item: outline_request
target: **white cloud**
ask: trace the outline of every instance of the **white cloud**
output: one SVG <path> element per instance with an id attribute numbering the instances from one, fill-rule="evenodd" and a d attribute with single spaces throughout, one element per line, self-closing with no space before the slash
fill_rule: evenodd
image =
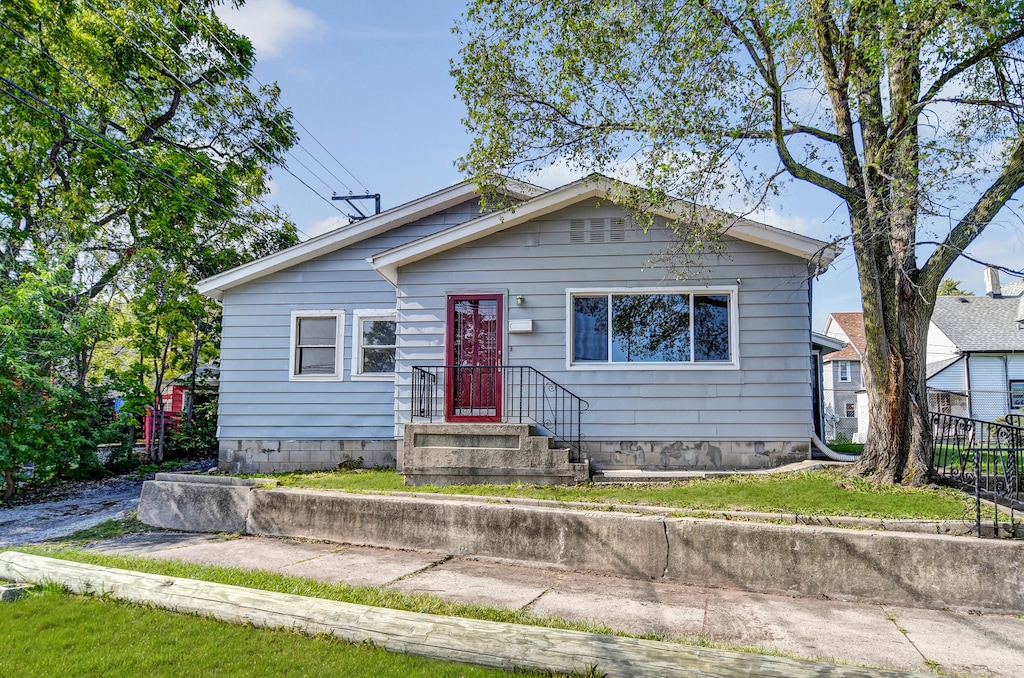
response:
<path id="1" fill-rule="evenodd" d="M 291 43 L 301 40 L 316 40 L 325 32 L 325 24 L 314 12 L 294 5 L 288 0 L 250 0 L 236 11 L 228 5 L 221 5 L 217 10 L 218 16 L 232 29 L 249 37 L 261 59 L 277 58 Z"/>

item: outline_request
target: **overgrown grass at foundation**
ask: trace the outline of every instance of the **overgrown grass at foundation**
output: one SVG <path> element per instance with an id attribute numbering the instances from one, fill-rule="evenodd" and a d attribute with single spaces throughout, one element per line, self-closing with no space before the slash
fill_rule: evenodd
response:
<path id="1" fill-rule="evenodd" d="M 52 676 L 217 676 L 223 678 L 257 676 L 339 676 L 371 678 L 417 676 L 509 677 L 509 672 L 396 654 L 367 645 L 353 645 L 330 638 L 310 638 L 299 634 L 224 623 L 214 620 L 96 598 L 69 595 L 50 587 L 36 590 L 18 601 L 4 603 L 4 622 L 0 626 L 0 675 L 24 678 L 48 678 Z"/>
<path id="2" fill-rule="evenodd" d="M 744 511 L 823 516 L 853 516 L 892 519 L 956 520 L 973 516 L 973 502 L 964 494 L 953 489 L 935 487 L 911 488 L 896 486 L 878 486 L 836 470 L 811 471 L 792 474 L 738 475 L 662 483 L 636 484 L 589 484 L 576 486 L 486 485 L 405 487 L 402 476 L 393 470 L 358 470 L 348 471 L 284 474 L 273 476 L 284 487 L 343 490 L 353 492 L 377 491 L 475 495 L 508 498 L 517 497 L 569 502 L 653 506 L 700 511 Z"/>

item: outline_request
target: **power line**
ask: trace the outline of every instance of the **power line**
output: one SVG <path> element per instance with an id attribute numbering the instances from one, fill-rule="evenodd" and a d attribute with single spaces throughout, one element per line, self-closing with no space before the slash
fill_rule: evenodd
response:
<path id="1" fill-rule="evenodd" d="M 316 136 L 297 119 L 293 115 L 293 120 L 304 130 L 308 133 L 313 140 L 337 163 L 339 167 L 343 170 L 368 193 L 371 192 L 362 181 L 361 181 L 343 164 L 332 154 Z M 208 33 L 219 46 L 229 54 L 231 53 L 213 32 L 209 27 L 202 23 L 203 19 L 186 4 L 183 4 L 183 9 L 194 17 L 199 24 L 207 28 Z M 255 75 L 250 76 L 262 87 L 266 87 Z M 343 183 L 339 178 L 339 182 Z"/>
<path id="2" fill-rule="evenodd" d="M 92 90 L 111 103 L 117 105 L 115 101 L 107 94 L 93 85 L 81 75 L 66 65 L 40 46 L 33 43 L 21 33 L 0 19 L 0 25 L 24 42 L 38 51 Z M 187 157 L 203 168 L 217 173 L 230 185 L 236 189 L 241 195 L 254 201 L 268 212 L 274 211 L 268 206 L 256 195 L 247 191 L 224 175 L 223 171 L 213 166 L 207 156 L 187 150 L 176 144 L 174 145 Z M 122 106 L 118 107 L 130 119 L 144 127 L 148 127 L 149 123 L 136 117 L 129 111 Z M 311 237 L 296 227 L 297 231 L 307 238 Z M 260 230 L 265 233 L 273 233 L 272 231 Z"/>
<path id="3" fill-rule="evenodd" d="M 53 118 L 5 88 L 4 93 L 41 115 L 54 122 L 60 124 L 63 119 L 69 120 L 94 136 L 117 148 L 122 158 L 127 157 L 136 165 L 143 165 L 153 170 L 170 181 L 233 216 L 248 222 L 261 233 L 268 234 L 264 229 L 250 218 L 218 202 L 212 198 L 182 182 L 147 160 L 139 157 L 113 139 L 93 129 L 73 116 L 59 109 L 0 74 L 0 80 L 14 88 L 51 111 L 59 117 Z M 148 176 L 183 198 L 187 197 L 172 186 L 147 173 Z M 90 139 L 79 134 L 79 138 L 105 152 L 109 151 Z"/>
<path id="4" fill-rule="evenodd" d="M 102 17 L 126 39 L 151 60 L 164 72 L 181 84 L 183 88 L 194 93 L 193 88 L 179 79 L 169 68 L 140 45 L 115 22 L 89 0 L 85 0 L 85 4 Z M 320 194 L 307 183 L 295 174 L 286 164 L 281 164 L 282 168 L 319 198 L 329 205 L 336 211 L 343 215 L 348 216 L 328 199 Z M 141 25 L 162 43 L 170 52 L 187 66 L 189 65 L 185 59 L 166 44 L 145 21 L 140 21 Z M 244 137 L 248 141 L 264 152 L 269 157 L 273 158 L 273 154 L 254 139 Z M 329 185 L 302 163 L 294 155 L 288 152 L 298 162 L 315 176 L 330 189 Z M 241 93 L 248 96 L 257 103 L 260 103 L 248 89 L 243 87 Z M 217 88 L 204 74 L 199 76 L 212 87 Z M 218 66 L 214 63 L 214 68 L 229 79 L 228 75 Z M 171 21 L 171 25 L 184 37 L 188 38 Z M 271 121 L 283 130 L 281 125 L 271 117 Z M 221 47 L 228 50 L 217 40 Z M 183 3 L 182 7 L 187 7 Z M 216 37 L 211 35 L 216 41 Z"/>

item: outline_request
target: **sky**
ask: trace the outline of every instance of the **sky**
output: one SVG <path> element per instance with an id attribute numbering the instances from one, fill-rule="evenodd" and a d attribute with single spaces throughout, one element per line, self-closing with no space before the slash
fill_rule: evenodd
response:
<path id="1" fill-rule="evenodd" d="M 379 0 L 371 3 L 329 0 L 248 0 L 240 11 L 227 5 L 218 12 L 228 25 L 252 39 L 259 61 L 254 75 L 263 83 L 275 82 L 282 88 L 282 103 L 294 113 L 301 142 L 288 159 L 289 171 L 274 171 L 271 201 L 280 205 L 293 219 L 304 237 L 320 234 L 347 222 L 336 208 L 348 209 L 344 203 L 330 201 L 330 194 L 379 193 L 385 210 L 464 180 L 453 163 L 469 149 L 470 137 L 461 123 L 465 108 L 455 97 L 449 62 L 458 56 L 458 41 L 450 29 L 465 9 L 465 0 Z M 757 217 L 766 223 L 825 241 L 850 232 L 844 205 L 818 188 L 790 185 Z M 812 329 L 821 331 L 829 313 L 861 310 L 856 267 L 849 248 L 814 282 Z M 1024 225 L 1004 209 L 1005 216 L 992 223 L 968 251 L 977 259 L 1019 270 L 1024 268 Z M 966 291 L 984 294 L 983 267 L 962 259 L 947 273 Z M 533 180 L 549 189 L 577 178 L 556 168 Z M 1003 284 L 1017 279 L 1002 273 Z M 372 201 L 359 204 L 372 210 Z"/>

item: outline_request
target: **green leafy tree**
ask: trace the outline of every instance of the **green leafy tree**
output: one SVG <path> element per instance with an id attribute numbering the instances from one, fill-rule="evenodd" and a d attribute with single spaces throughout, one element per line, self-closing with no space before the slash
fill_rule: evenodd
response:
<path id="1" fill-rule="evenodd" d="M 1017 0 L 906 1 L 812 0 L 805 2 L 753 2 L 746 0 L 667 0 L 632 2 L 613 0 L 474 0 L 456 29 L 463 46 L 453 70 L 459 94 L 467 106 L 466 125 L 475 139 L 461 166 L 485 186 L 500 186 L 502 175 L 533 171 L 562 159 L 574 168 L 607 172 L 628 163 L 642 189 L 616 196 L 627 207 L 642 208 L 674 196 L 709 205 L 721 205 L 721 197 L 737 191 L 756 202 L 788 178 L 814 186 L 846 205 L 863 302 L 867 344 L 864 378 L 872 423 L 856 470 L 881 482 L 923 483 L 931 453 L 924 366 L 927 328 L 941 280 L 955 259 L 976 239 L 1024 183 L 1024 108 L 1021 63 L 1024 32 L 1024 6 Z M 684 270 L 712 245 L 719 228 L 683 213 L 676 225 L 681 244 L 670 253 Z"/>
<path id="2" fill-rule="evenodd" d="M 961 281 L 950 279 L 952 278 L 944 278 L 940 283 L 937 292 L 937 296 L 973 296 L 973 292 L 966 292 L 960 289 Z"/>
<path id="3" fill-rule="evenodd" d="M 174 337 L 195 334 L 178 330 L 174 303 L 159 322 L 149 323 L 155 335 L 111 336 L 112 322 L 135 298 L 153 294 L 155 261 L 173 278 L 176 295 L 191 282 L 297 242 L 295 229 L 276 209 L 263 204 L 269 171 L 296 140 L 289 111 L 281 107 L 276 85 L 254 90 L 247 85 L 255 60 L 251 42 L 223 25 L 212 11 L 220 0 L 85 0 L 23 0 L 0 4 L 0 147 L 5 162 L 0 163 L 0 300 L 32 296 L 36 281 L 55 274 L 61 282 L 45 300 L 47 310 L 35 319 L 49 324 L 43 330 L 67 340 L 52 346 L 58 357 L 14 350 L 3 390 L 35 378 L 48 407 L 54 404 L 55 380 L 68 380 L 81 392 L 100 380 L 92 360 L 111 343 L 136 343 L 147 352 L 174 328 Z M 41 453 L 40 446 L 21 445 L 18 458 L 0 459 L 0 468 L 10 469 Z M 17 394 L 4 390 L 0 398 L 17 401 Z"/>

